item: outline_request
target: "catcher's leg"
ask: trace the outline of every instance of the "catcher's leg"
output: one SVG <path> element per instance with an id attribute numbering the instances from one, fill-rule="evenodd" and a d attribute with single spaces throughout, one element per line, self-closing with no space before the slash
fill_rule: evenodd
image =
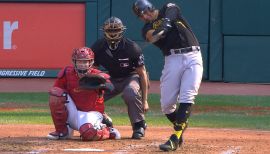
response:
<path id="1" fill-rule="evenodd" d="M 78 121 L 80 126 L 79 129 L 80 134 L 83 141 L 91 141 L 102 140 L 111 138 L 112 139 L 119 139 L 120 137 L 120 133 L 114 128 L 108 127 L 104 124 L 102 124 L 103 116 L 102 114 L 96 111 L 84 112 L 79 111 L 78 114 L 79 121 L 78 119 Z"/>
<path id="2" fill-rule="evenodd" d="M 103 127 L 99 129 L 95 128 L 92 124 L 88 123 L 85 123 L 80 127 L 79 131 L 81 135 L 81 139 L 84 141 L 95 141 L 109 139 L 120 139 L 121 137 L 121 136 L 119 132 L 116 128 L 108 127 L 104 125 Z"/>
<path id="3" fill-rule="evenodd" d="M 56 87 L 52 87 L 54 88 L 50 89 L 49 105 L 53 122 L 55 127 L 55 132 L 50 133 L 47 137 L 50 139 L 56 140 L 59 139 L 64 139 L 67 137 L 68 133 L 68 128 L 66 124 L 68 113 L 65 106 L 66 100 L 66 95 L 63 89 Z"/>

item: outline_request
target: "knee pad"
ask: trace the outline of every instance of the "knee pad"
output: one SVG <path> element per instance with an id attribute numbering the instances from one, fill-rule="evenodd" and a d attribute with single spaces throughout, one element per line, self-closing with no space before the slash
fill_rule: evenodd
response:
<path id="1" fill-rule="evenodd" d="M 50 93 L 49 100 L 49 105 L 51 113 L 52 119 L 54 123 L 56 131 L 60 133 L 67 133 L 67 129 L 66 122 L 68 117 L 68 113 L 66 107 L 65 108 L 66 99 L 67 99 L 63 89 L 56 87 L 54 87 L 50 90 L 49 95 Z"/>
<path id="2" fill-rule="evenodd" d="M 108 127 L 105 127 L 99 130 L 93 127 L 93 125 L 89 123 L 86 123 L 82 125 L 79 129 L 79 131 L 81 135 L 81 139 L 84 141 L 95 141 L 109 138 L 110 134 Z"/>

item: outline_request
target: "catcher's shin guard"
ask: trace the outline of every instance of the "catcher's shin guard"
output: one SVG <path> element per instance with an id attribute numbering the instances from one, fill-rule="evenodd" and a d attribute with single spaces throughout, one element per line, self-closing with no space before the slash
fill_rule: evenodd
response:
<path id="1" fill-rule="evenodd" d="M 145 131 L 147 127 L 147 125 L 145 121 L 146 120 L 142 120 L 142 121 L 134 123 L 133 124 L 133 130 L 132 139 L 140 139 L 145 136 Z"/>
<path id="2" fill-rule="evenodd" d="M 110 132 L 109 127 L 105 127 L 107 126 L 101 128 L 101 129 L 94 128 L 92 124 L 88 123 L 86 123 L 82 125 L 79 129 L 80 135 L 81 135 L 81 139 L 84 141 L 96 141 L 100 140 L 109 139 L 110 137 Z"/>
<path id="3" fill-rule="evenodd" d="M 68 114 L 67 110 L 65 106 L 66 100 L 66 95 L 63 89 L 56 87 L 54 87 L 50 90 L 49 95 L 50 93 L 49 101 L 49 105 L 53 122 L 55 127 L 55 132 L 50 134 L 54 135 L 58 134 L 60 140 L 61 136 L 62 137 L 67 135 L 68 131 L 67 125 L 66 124 L 68 116 Z"/>

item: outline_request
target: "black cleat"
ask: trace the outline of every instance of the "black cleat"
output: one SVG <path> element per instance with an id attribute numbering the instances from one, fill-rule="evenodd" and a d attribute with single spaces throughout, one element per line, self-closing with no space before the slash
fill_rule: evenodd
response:
<path id="1" fill-rule="evenodd" d="M 132 139 L 141 139 L 143 136 L 144 138 L 145 132 L 144 128 L 140 127 L 139 129 L 134 130 L 132 135 Z"/>
<path id="2" fill-rule="evenodd" d="M 178 148 L 180 140 L 179 142 L 179 140 L 175 134 L 172 134 L 169 139 L 168 141 L 163 144 L 159 145 L 160 150 L 167 151 L 174 151 Z"/>

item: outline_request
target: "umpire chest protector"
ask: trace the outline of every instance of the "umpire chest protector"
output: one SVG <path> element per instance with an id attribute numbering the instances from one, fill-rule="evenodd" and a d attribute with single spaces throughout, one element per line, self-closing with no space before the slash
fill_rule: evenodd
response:
<path id="1" fill-rule="evenodd" d="M 99 40 L 91 47 L 95 54 L 95 65 L 99 66 L 100 65 L 104 67 L 109 73 L 112 78 L 120 78 L 128 76 L 134 74 L 137 67 L 145 65 L 144 64 L 144 58 L 142 54 L 141 48 L 134 42 L 128 39 L 124 38 L 123 38 L 118 47 L 116 50 L 112 50 L 109 48 L 107 43 L 105 39 L 101 39 Z"/>

